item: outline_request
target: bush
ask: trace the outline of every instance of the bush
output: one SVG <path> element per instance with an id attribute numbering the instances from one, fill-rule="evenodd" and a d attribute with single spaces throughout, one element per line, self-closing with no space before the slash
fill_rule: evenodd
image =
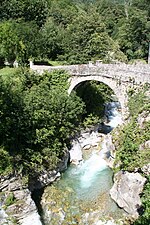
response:
<path id="1" fill-rule="evenodd" d="M 11 192 L 10 192 L 5 201 L 5 204 L 7 207 L 15 203 L 16 201 L 13 193 Z"/>

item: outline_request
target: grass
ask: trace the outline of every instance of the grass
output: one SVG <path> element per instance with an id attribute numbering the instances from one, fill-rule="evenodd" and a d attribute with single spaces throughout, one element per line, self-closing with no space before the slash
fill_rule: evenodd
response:
<path id="1" fill-rule="evenodd" d="M 0 76 L 3 75 L 3 76 L 10 75 L 15 72 L 17 68 L 6 67 L 2 67 L 4 68 L 0 69 Z"/>
<path id="2" fill-rule="evenodd" d="M 60 61 L 56 61 L 48 60 L 49 63 L 53 66 L 59 66 L 64 64 Z"/>

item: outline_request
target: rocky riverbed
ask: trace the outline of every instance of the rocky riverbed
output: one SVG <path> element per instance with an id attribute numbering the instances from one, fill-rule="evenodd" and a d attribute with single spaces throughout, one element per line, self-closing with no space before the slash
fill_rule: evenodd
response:
<path id="1" fill-rule="evenodd" d="M 28 188 L 19 177 L 10 176 L 6 177 L 0 177 L 0 225 L 8 224 L 13 225 L 17 224 L 24 225 L 42 225 L 41 218 L 39 215 L 38 210 L 30 194 L 36 189 L 41 189 L 48 185 L 50 185 L 44 192 L 41 203 L 43 208 L 44 214 L 43 216 L 47 224 L 57 224 L 55 223 L 51 223 L 51 217 L 55 218 L 58 224 L 68 225 L 68 221 L 71 221 L 74 217 L 74 224 L 88 224 L 99 225 L 108 224 L 106 225 L 124 224 L 124 220 L 127 218 L 131 218 L 136 219 L 139 215 L 141 207 L 140 193 L 142 192 L 146 179 L 139 174 L 138 170 L 132 173 L 125 171 L 118 172 L 114 177 L 114 184 L 110 191 L 110 195 L 118 205 L 125 210 L 120 214 L 120 218 L 115 217 L 112 213 L 105 213 L 102 204 L 106 202 L 107 196 L 103 193 L 98 196 L 95 201 L 91 201 L 94 207 L 92 209 L 91 205 L 80 202 L 80 206 L 78 209 L 79 202 L 72 198 L 74 194 L 74 190 L 66 187 L 66 189 L 61 191 L 51 184 L 57 179 L 61 177 L 61 172 L 67 168 L 68 160 L 76 166 L 81 166 L 85 160 L 88 160 L 89 156 L 93 152 L 102 158 L 101 167 L 104 162 L 104 167 L 108 167 L 113 168 L 116 151 L 115 147 L 113 143 L 111 134 L 103 134 L 96 131 L 87 130 L 89 131 L 82 131 L 80 136 L 76 137 L 73 141 L 71 151 L 67 152 L 64 158 L 55 171 L 44 171 L 38 176 L 29 181 Z M 139 169 L 148 176 L 150 173 L 150 163 Z M 143 126 L 144 121 L 148 119 L 147 114 L 142 114 L 143 116 L 139 117 L 138 120 L 139 125 Z M 149 145 L 149 141 L 145 141 L 140 147 L 141 151 Z M 71 211 L 68 201 L 65 200 L 68 199 L 73 202 L 73 207 Z M 63 193 L 63 197 L 60 202 L 59 195 Z M 57 201 L 53 201 L 54 196 L 59 199 Z M 96 170 L 98 161 L 95 160 Z M 89 179 L 90 177 L 90 169 L 89 171 Z M 104 220 L 104 215 L 106 216 Z"/>

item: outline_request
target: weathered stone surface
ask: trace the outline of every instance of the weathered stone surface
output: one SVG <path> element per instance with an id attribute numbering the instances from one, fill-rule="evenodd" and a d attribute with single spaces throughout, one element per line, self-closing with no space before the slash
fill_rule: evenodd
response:
<path id="1" fill-rule="evenodd" d="M 10 221 L 8 216 L 5 212 L 1 207 L 0 205 L 0 225 L 14 225 L 12 221 Z"/>
<path id="2" fill-rule="evenodd" d="M 23 188 L 26 188 L 26 185 L 22 183 L 22 182 L 19 177 L 9 177 L 11 178 L 7 177 L 4 177 L 0 179 L 0 191 L 10 191 L 10 192 L 12 191 L 19 190 Z"/>
<path id="3" fill-rule="evenodd" d="M 145 184 L 146 180 L 146 178 L 142 177 L 139 173 L 135 173 L 123 172 L 121 171 L 114 175 L 114 184 L 111 190 L 110 191 L 111 198 L 122 208 L 128 213 L 136 218 L 138 217 L 138 210 L 139 210 L 141 206 L 141 202 L 139 194 L 142 192 L 144 184 Z"/>
<path id="4" fill-rule="evenodd" d="M 61 173 L 55 170 L 51 171 L 49 171 L 43 170 L 40 174 L 33 178 L 33 176 L 30 180 L 29 183 L 29 187 L 30 191 L 37 190 L 35 189 L 40 189 L 50 184 L 55 181 L 55 180 L 61 176 L 60 174 Z"/>
<path id="5" fill-rule="evenodd" d="M 62 160 L 58 163 L 57 168 L 58 171 L 61 172 L 65 171 L 67 168 L 70 156 L 68 149 L 67 149 Z"/>
<path id="6" fill-rule="evenodd" d="M 146 122 L 150 121 L 150 115 L 148 111 L 145 111 L 143 112 L 138 116 L 137 121 L 141 129 L 142 128 L 143 128 L 145 122 Z"/>
<path id="7" fill-rule="evenodd" d="M 150 140 L 149 140 L 145 142 L 139 146 L 139 150 L 150 149 Z"/>
<path id="8" fill-rule="evenodd" d="M 24 218 L 20 220 L 20 224 L 23 225 L 42 225 L 41 221 L 40 220 L 39 215 L 35 212 L 31 212 L 30 215 L 26 215 L 26 217 L 24 217 Z"/>
<path id="9" fill-rule="evenodd" d="M 31 197 L 31 193 L 28 189 L 24 188 L 24 186 L 19 178 L 15 177 L 11 178 L 9 179 L 11 180 L 1 180 L 1 184 L 3 188 L 0 190 L 4 191 L 1 193 L 2 195 L 0 199 L 0 225 L 8 224 L 10 225 L 14 225 L 14 221 L 17 221 L 17 224 L 24 225 L 34 225 L 32 224 L 38 225 L 42 225 L 39 214 L 38 214 L 36 206 L 34 202 Z M 10 199 L 10 196 L 13 196 L 13 199 Z M 5 211 L 1 208 L 6 208 Z"/>
<path id="10" fill-rule="evenodd" d="M 113 168 L 114 163 L 116 154 L 115 147 L 112 141 L 112 136 L 111 134 L 107 134 L 104 138 L 102 145 L 103 150 L 104 154 L 104 159 L 106 160 L 107 164 L 110 168 Z"/>
<path id="11" fill-rule="evenodd" d="M 150 163 L 146 165 L 145 165 L 141 168 L 142 172 L 147 175 L 150 175 Z"/>

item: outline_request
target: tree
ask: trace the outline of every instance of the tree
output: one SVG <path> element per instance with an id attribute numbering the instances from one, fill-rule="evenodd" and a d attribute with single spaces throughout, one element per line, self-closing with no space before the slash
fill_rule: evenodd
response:
<path id="1" fill-rule="evenodd" d="M 38 41 L 39 45 L 40 56 L 43 58 L 48 58 L 54 60 L 56 60 L 58 55 L 61 54 L 62 54 L 61 39 L 61 31 L 63 31 L 63 28 L 60 26 L 58 26 L 54 23 L 53 18 L 49 17 L 45 23 L 42 27 L 40 31 L 40 37 Z"/>
<path id="2" fill-rule="evenodd" d="M 36 39 L 37 37 L 38 39 L 38 29 L 34 22 L 28 23 L 21 21 L 13 21 L 15 20 L 10 21 L 0 22 L 0 56 L 6 58 L 9 62 L 13 62 L 16 58 L 17 61 L 24 62 L 28 60 L 32 56 L 36 55 L 37 51 Z M 36 34 L 36 38 L 35 37 L 35 32 Z"/>
<path id="3" fill-rule="evenodd" d="M 147 13 L 144 11 L 139 10 L 130 8 L 130 11 L 129 18 L 123 21 L 120 21 L 120 25 L 118 27 L 118 32 L 116 32 L 116 36 L 115 37 L 117 40 L 120 46 L 120 48 L 127 56 L 129 60 L 134 59 L 143 59 L 141 58 L 147 59 L 148 53 L 148 44 L 150 28 L 148 20 Z"/>
<path id="4" fill-rule="evenodd" d="M 34 1 L 26 0 L 5 0 L 1 3 L 0 8 L 1 11 L 0 20 L 4 20 L 15 19 L 15 20 L 20 18 L 25 20 L 26 21 L 35 21 L 38 26 L 42 26 L 46 19 L 48 15 L 49 5 L 47 0 L 32 0 Z"/>
<path id="5" fill-rule="evenodd" d="M 12 19 L 16 19 L 21 18 L 23 17 L 24 7 L 24 0 L 3 0 L 5 1 L 1 1 L 0 6 L 0 10 L 1 12 L 0 17 L 0 21 L 2 21 Z"/>
<path id="6" fill-rule="evenodd" d="M 8 76 L 0 76 L 0 88 L 1 92 L 0 99 L 0 120 L 1 118 L 0 131 L 1 138 L 0 147 L 1 145 L 0 151 L 5 162 L 10 164 L 7 168 L 2 163 L 0 169 L 4 174 L 8 168 L 12 168 L 16 173 L 20 173 L 24 175 L 33 174 L 37 173 L 44 169 L 54 169 L 69 144 L 69 137 L 74 134 L 75 131 L 81 120 L 84 109 L 84 104 L 79 97 L 73 94 L 68 96 L 67 90 L 68 84 L 67 86 L 68 75 L 63 72 L 54 72 L 50 74 L 48 73 L 41 75 L 36 74 L 23 69 L 23 70 L 18 69 L 15 73 Z"/>
<path id="7" fill-rule="evenodd" d="M 25 0 L 24 7 L 23 18 L 24 16 L 25 21 L 35 21 L 38 26 L 42 26 L 46 20 L 47 17 L 49 13 L 49 9 L 48 2 L 47 0 L 35 0 L 29 1 L 31 0 Z"/>
<path id="8" fill-rule="evenodd" d="M 69 25 L 65 31 L 65 33 L 62 45 L 63 45 L 64 53 L 65 53 L 62 57 L 63 59 L 72 64 L 77 63 L 85 63 L 88 61 L 97 59 L 101 59 L 110 58 L 109 55 L 112 51 L 114 59 L 117 58 L 118 53 L 120 54 L 118 58 L 124 61 L 125 59 L 124 54 L 119 51 L 119 47 L 109 36 L 106 31 L 104 23 L 103 23 L 99 14 L 92 10 L 88 13 L 90 14 L 83 13 L 79 14 L 77 18 Z"/>
<path id="9" fill-rule="evenodd" d="M 65 27 L 67 27 L 67 25 L 72 23 L 73 19 L 75 19 L 78 14 L 79 10 L 80 10 L 79 7 L 75 6 L 77 5 L 72 2 L 74 1 L 66 0 L 62 0 L 56 1 L 58 0 L 53 0 L 50 7 L 49 12 L 50 17 L 52 17 L 56 25 L 61 25 Z"/>

